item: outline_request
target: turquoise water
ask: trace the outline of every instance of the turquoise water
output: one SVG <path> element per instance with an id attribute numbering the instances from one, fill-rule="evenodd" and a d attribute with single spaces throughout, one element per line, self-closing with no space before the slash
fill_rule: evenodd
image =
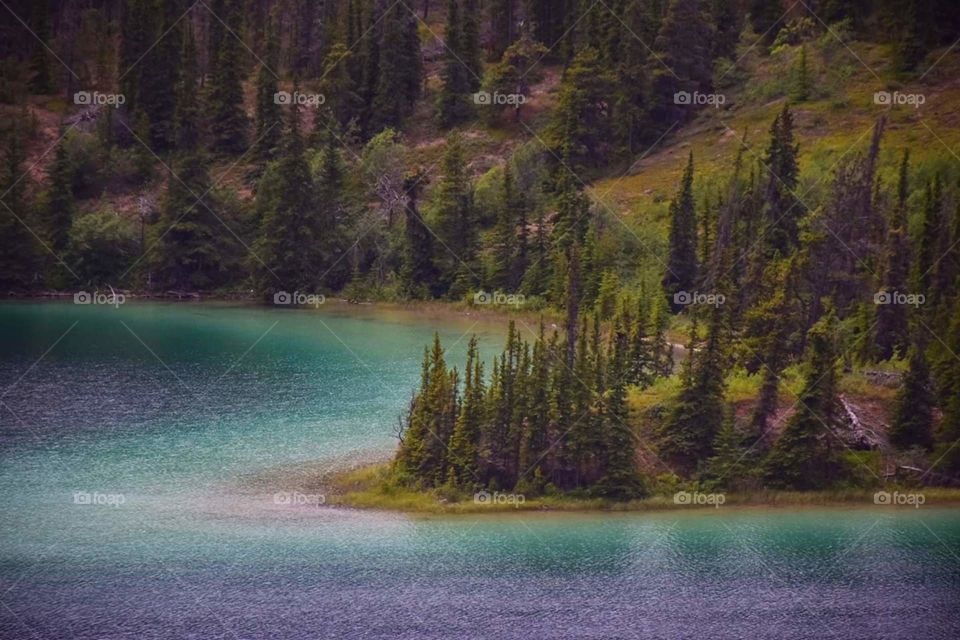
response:
<path id="1" fill-rule="evenodd" d="M 925 507 L 741 511 L 722 508 L 635 515 L 517 515 L 428 518 L 317 507 L 324 472 L 392 453 L 396 420 L 418 380 L 421 351 L 439 322 L 428 317 L 330 308 L 302 312 L 219 305 L 129 303 L 119 308 L 61 303 L 0 304 L 0 482 L 5 500 L 0 509 L 0 638 L 955 638 L 960 636 L 960 510 Z M 440 331 L 453 362 L 462 362 L 467 332 L 479 332 L 486 355 L 499 348 L 502 328 L 467 318 L 446 319 Z M 276 493 L 300 496 L 306 504 L 277 503 Z"/>

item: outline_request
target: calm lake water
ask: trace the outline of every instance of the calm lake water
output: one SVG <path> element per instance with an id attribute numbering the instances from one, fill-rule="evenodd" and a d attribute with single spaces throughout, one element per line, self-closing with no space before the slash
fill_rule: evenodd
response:
<path id="1" fill-rule="evenodd" d="M 487 356 L 500 348 L 501 328 L 466 318 L 437 320 L 396 312 L 343 310 L 289 311 L 222 305 L 128 303 L 121 308 L 41 302 L 0 304 L 0 638 L 10 638 L 251 638 L 960 638 L 960 510 L 926 507 L 775 510 L 696 509 L 637 515 L 517 515 L 428 518 L 317 507 L 314 481 L 322 472 L 392 453 L 397 418 L 417 383 L 422 349 L 438 327 L 452 362 L 462 363 L 468 332 L 478 332 Z"/>

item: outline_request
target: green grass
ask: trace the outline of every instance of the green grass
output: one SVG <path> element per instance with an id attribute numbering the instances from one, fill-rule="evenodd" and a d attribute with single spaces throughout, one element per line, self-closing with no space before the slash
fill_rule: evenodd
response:
<path id="1" fill-rule="evenodd" d="M 655 495 L 647 498 L 625 502 L 572 496 L 547 496 L 531 497 L 518 504 L 476 503 L 471 494 L 456 494 L 442 490 L 418 490 L 399 486 L 390 464 L 379 464 L 350 471 L 335 478 L 334 485 L 338 493 L 327 498 L 327 504 L 346 507 L 395 511 L 412 513 L 444 515 L 541 511 L 592 511 L 637 512 L 671 510 L 716 509 L 712 506 L 693 506 L 676 503 L 673 495 Z M 724 493 L 724 504 L 719 508 L 752 507 L 875 506 L 874 499 L 875 489 L 852 488 L 813 492 L 770 491 L 765 490 L 748 493 Z M 882 488 L 889 493 L 896 491 L 923 494 L 926 505 L 960 503 L 960 489 L 942 488 L 912 488 L 889 485 Z"/>

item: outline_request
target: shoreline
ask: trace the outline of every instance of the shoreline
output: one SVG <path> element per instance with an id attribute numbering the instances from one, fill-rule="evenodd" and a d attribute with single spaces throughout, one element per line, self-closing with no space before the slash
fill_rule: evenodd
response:
<path id="1" fill-rule="evenodd" d="M 547 309 L 526 310 L 521 307 L 470 304 L 464 301 L 430 300 L 391 301 L 385 300 L 356 301 L 332 296 L 319 306 L 307 305 L 286 306 L 271 304 L 250 293 L 218 294 L 183 292 L 169 292 L 159 293 L 122 290 L 114 290 L 130 302 L 178 303 L 186 305 L 207 304 L 229 304 L 254 308 L 308 311 L 327 310 L 335 313 L 344 312 L 399 313 L 421 321 L 455 319 L 474 319 L 478 322 L 505 322 L 516 320 L 532 327 L 538 324 L 542 316 L 546 327 L 559 329 L 562 320 L 555 310 Z M 41 291 L 37 292 L 0 296 L 1 302 L 69 302 L 77 292 Z"/>
<path id="2" fill-rule="evenodd" d="M 419 491 L 390 484 L 390 462 L 363 465 L 333 474 L 329 486 L 332 491 L 327 497 L 326 506 L 415 515 L 461 515 L 527 513 L 566 513 L 590 515 L 630 514 L 672 511 L 693 513 L 721 511 L 725 509 L 747 510 L 752 509 L 857 508 L 880 508 L 893 512 L 905 509 L 919 510 L 925 507 L 960 507 L 960 488 L 936 487 L 911 488 L 890 486 L 877 489 L 844 489 L 810 492 L 765 490 L 754 492 L 714 492 L 691 490 L 688 494 L 723 496 L 723 504 L 692 504 L 675 501 L 674 495 L 654 495 L 625 502 L 621 502 L 600 498 L 586 498 L 560 495 L 540 496 L 513 502 L 478 501 L 467 495 L 444 497 L 439 490 Z M 921 504 L 884 504 L 882 495 L 876 502 L 879 492 L 902 496 L 923 496 Z M 500 492 L 502 496 L 516 495 Z"/>

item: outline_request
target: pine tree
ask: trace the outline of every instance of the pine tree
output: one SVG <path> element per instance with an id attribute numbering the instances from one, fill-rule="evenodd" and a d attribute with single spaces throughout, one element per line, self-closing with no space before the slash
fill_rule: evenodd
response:
<path id="1" fill-rule="evenodd" d="M 775 119 L 770 129 L 770 142 L 766 151 L 764 163 L 768 171 L 763 214 L 765 226 L 764 237 L 767 258 L 778 252 L 782 256 L 788 255 L 797 248 L 799 241 L 799 221 L 803 212 L 802 207 L 794 194 L 797 188 L 799 172 L 797 161 L 799 145 L 794 142 L 793 129 L 793 119 L 788 104 L 782 110 Z"/>
<path id="2" fill-rule="evenodd" d="M 935 402 L 928 363 L 922 345 L 915 345 L 911 350 L 909 358 L 909 368 L 904 376 L 897 394 L 893 420 L 889 430 L 890 443 L 903 449 L 913 446 L 931 449 L 933 445 L 933 413 Z"/>
<path id="3" fill-rule="evenodd" d="M 909 152 L 905 150 L 900 166 L 896 203 L 888 227 L 886 245 L 882 261 L 879 295 L 905 291 L 908 282 L 910 265 L 910 243 L 907 235 L 908 213 L 906 201 L 909 194 Z M 888 360 L 896 354 L 901 357 L 905 354 L 908 343 L 908 328 L 906 306 L 899 304 L 877 304 L 876 309 L 875 343 L 879 360 Z"/>
<path id="4" fill-rule="evenodd" d="M 257 174 L 261 174 L 268 163 L 276 159 L 279 153 L 279 142 L 282 136 L 282 116 L 277 98 L 278 88 L 277 79 L 274 73 L 279 56 L 279 44 L 276 24 L 272 15 L 266 27 L 266 39 L 263 60 L 259 66 L 256 78 L 256 102 L 253 150 L 252 154 L 257 163 Z"/>
<path id="5" fill-rule="evenodd" d="M 724 311 L 719 306 L 712 309 L 706 338 L 702 348 L 698 348 L 699 342 L 697 322 L 692 324 L 690 344 L 680 395 L 661 431 L 661 452 L 682 468 L 691 469 L 713 453 L 712 445 L 721 425 L 725 390 L 726 356 L 726 332 Z"/>
<path id="6" fill-rule="evenodd" d="M 264 294 L 278 288 L 288 291 L 315 291 L 323 262 L 323 237 L 328 230 L 318 214 L 315 186 L 305 156 L 304 144 L 300 130 L 300 112 L 297 104 L 290 106 L 281 157 L 269 165 L 259 183 L 257 205 L 260 222 L 260 237 L 255 248 L 255 267 L 258 290 Z"/>
<path id="7" fill-rule="evenodd" d="M 694 110 L 676 101 L 675 96 L 678 92 L 709 92 L 712 82 L 712 61 L 713 27 L 701 7 L 699 0 L 670 0 L 653 47 L 657 54 L 658 62 L 652 67 L 651 76 L 655 121 L 665 129 L 673 122 L 689 120 L 694 114 Z"/>
<path id="8" fill-rule="evenodd" d="M 125 96 L 124 106 L 128 113 L 133 114 L 137 112 L 139 104 L 139 95 L 141 74 L 144 70 L 142 60 L 154 40 L 148 28 L 155 23 L 151 3 L 147 0 L 124 0 L 121 21 L 118 66 L 118 82 L 121 94 Z"/>
<path id="9" fill-rule="evenodd" d="M 604 474 L 597 487 L 598 494 L 618 499 L 630 499 L 643 494 L 643 488 L 636 468 L 636 450 L 633 433 L 630 423 L 626 386 L 629 373 L 629 359 L 630 345 L 628 324 L 621 314 L 614 321 L 608 353 L 606 378 L 608 382 L 603 401 L 605 428 L 604 455 Z"/>
<path id="10" fill-rule="evenodd" d="M 482 83 L 483 71 L 480 52 L 480 13 L 478 0 L 464 0 L 461 32 L 458 55 L 467 69 L 467 78 L 471 92 L 478 92 Z"/>
<path id="11" fill-rule="evenodd" d="M 791 71 L 790 99 L 795 102 L 804 102 L 810 98 L 810 81 L 806 46 L 802 45 L 796 61 Z"/>
<path id="12" fill-rule="evenodd" d="M 749 464 L 754 461 L 748 458 L 749 451 L 743 444 L 744 438 L 737 428 L 734 409 L 728 406 L 724 413 L 724 418 L 713 444 L 714 454 L 706 462 L 703 478 L 712 485 L 725 488 L 735 488 L 749 473 Z"/>
<path id="13" fill-rule="evenodd" d="M 932 182 L 928 182 L 925 189 L 921 235 L 917 252 L 917 257 L 914 276 L 915 286 L 931 300 L 935 300 L 937 293 L 930 287 L 936 262 L 943 253 L 941 249 L 944 235 L 942 181 L 938 173 Z"/>
<path id="14" fill-rule="evenodd" d="M 404 250 L 401 277 L 406 294 L 411 297 L 420 298 L 436 295 L 439 291 L 439 273 L 434 261 L 434 248 L 433 237 L 422 218 L 418 210 L 419 195 L 422 188 L 423 174 L 420 170 L 408 174 L 404 181 L 404 192 L 408 201 L 405 207 Z"/>
<path id="15" fill-rule="evenodd" d="M 22 179 L 25 154 L 20 138 L 21 134 L 19 126 L 14 126 L 6 135 L 6 147 L 0 172 L 0 236 L 0 287 L 7 291 L 24 290 L 33 285 L 38 262 L 37 247 L 27 225 L 30 218 Z"/>
<path id="16" fill-rule="evenodd" d="M 642 388 L 649 386 L 656 375 L 652 350 L 652 345 L 648 340 L 650 320 L 650 314 L 648 301 L 644 290 L 638 297 L 636 314 L 633 318 L 633 324 L 630 334 L 630 345 L 628 375 L 627 380 L 632 384 Z"/>
<path id="17" fill-rule="evenodd" d="M 183 290 L 211 289 L 222 281 L 224 242 L 220 233 L 220 224 L 214 211 L 217 205 L 209 195 L 211 187 L 207 166 L 208 160 L 198 142 L 200 128 L 198 99 L 196 50 L 191 30 L 187 27 L 183 36 L 179 80 L 176 90 L 176 112 L 173 121 L 179 155 L 174 164 L 174 172 L 169 176 L 167 190 L 160 218 L 155 227 L 157 248 L 150 257 L 157 285 L 168 289 Z"/>
<path id="18" fill-rule="evenodd" d="M 775 443 L 764 464 L 764 481 L 771 487 L 788 489 L 809 490 L 827 486 L 841 475 L 841 466 L 831 439 L 835 437 L 830 430 L 837 416 L 836 329 L 836 318 L 832 310 L 808 331 L 808 359 L 805 385 L 799 396 L 797 410 L 789 420 L 783 432 Z"/>
<path id="19" fill-rule="evenodd" d="M 547 291 L 551 277 L 549 259 L 550 248 L 548 247 L 546 225 L 542 210 L 538 216 L 536 224 L 536 233 L 532 248 L 532 254 L 530 263 L 524 273 L 521 288 L 524 295 L 543 296 Z"/>
<path id="20" fill-rule="evenodd" d="M 602 64 L 598 52 L 590 47 L 579 52 L 563 73 L 558 93 L 557 105 L 544 139 L 556 158 L 561 158 L 567 169 L 579 174 L 582 170 L 604 166 L 609 158 L 609 146 L 613 129 L 613 114 L 612 105 L 616 87 L 616 79 L 607 66 Z"/>
<path id="21" fill-rule="evenodd" d="M 32 75 L 30 79 L 30 88 L 32 93 L 44 95 L 53 92 L 53 82 L 51 76 L 47 50 L 49 46 L 50 33 L 49 14 L 49 0 L 36 0 L 32 4 L 32 12 L 30 21 L 32 33 L 35 37 L 30 57 L 29 64 Z"/>
<path id="22" fill-rule="evenodd" d="M 698 269 L 697 258 L 697 241 L 696 216 L 693 192 L 693 156 L 691 152 L 676 196 L 670 205 L 670 215 L 669 252 L 666 271 L 663 281 L 663 288 L 672 301 L 672 306 L 676 311 L 682 307 L 672 296 L 682 292 L 691 292 L 696 282 Z"/>
<path id="23" fill-rule="evenodd" d="M 53 163 L 49 171 L 50 185 L 47 193 L 46 216 L 47 234 L 51 248 L 56 255 L 61 255 L 66 248 L 73 219 L 75 205 L 72 187 L 72 175 L 73 171 L 67 151 L 67 141 L 64 133 L 61 129 L 60 141 L 57 145 Z"/>
<path id="24" fill-rule="evenodd" d="M 420 91 L 421 77 L 419 39 L 416 32 L 416 25 L 413 17 L 405 6 L 399 3 L 394 5 L 384 20 L 382 40 L 379 49 L 380 62 L 378 80 L 372 104 L 374 131 L 379 131 L 389 127 L 399 128 L 405 118 L 411 114 Z"/>
<path id="25" fill-rule="evenodd" d="M 468 119 L 472 114 L 472 102 L 470 98 L 472 83 L 468 68 L 460 58 L 458 52 L 463 52 L 463 22 L 457 0 L 448 0 L 447 15 L 447 25 L 445 35 L 445 57 L 441 74 L 442 86 L 437 101 L 437 116 L 441 127 L 451 127 Z"/>
<path id="26" fill-rule="evenodd" d="M 477 467 L 480 433 L 484 418 L 486 391 L 483 378 L 483 364 L 480 360 L 477 337 L 472 336 L 469 343 L 465 371 L 465 381 L 461 404 L 455 427 L 451 436 L 447 456 L 449 463 L 448 477 L 455 486 L 469 487 L 478 481 L 479 476 Z"/>
<path id="27" fill-rule="evenodd" d="M 150 134 L 149 141 L 153 149 L 158 152 L 172 149 L 176 141 L 176 135 L 174 118 L 176 107 L 176 88 L 178 81 L 178 66 L 180 62 L 182 38 L 179 31 L 190 26 L 177 21 L 183 16 L 179 1 L 158 2 L 158 8 L 151 10 L 157 17 L 150 23 L 158 31 L 149 33 L 152 45 L 139 63 L 139 82 L 137 106 L 145 112 L 150 122 Z"/>
<path id="28" fill-rule="evenodd" d="M 320 257 L 322 261 L 322 283 L 330 289 L 339 290 L 346 282 L 349 277 L 349 263 L 341 258 L 348 249 L 348 241 L 344 232 L 348 222 L 345 218 L 344 197 L 344 168 L 341 156 L 337 147 L 337 139 L 332 130 L 328 130 L 320 161 L 320 165 L 316 181 L 317 218 L 315 224 L 321 236 Z"/>
<path id="29" fill-rule="evenodd" d="M 436 229 L 443 248 L 440 261 L 450 297 L 457 297 L 467 292 L 471 283 L 473 270 L 471 266 L 474 257 L 476 228 L 472 202 L 472 191 L 466 171 L 462 140 L 459 134 L 455 132 L 449 136 L 441 165 L 443 176 L 437 187 L 435 206 Z"/>
<path id="30" fill-rule="evenodd" d="M 219 25 L 219 20 L 211 21 L 213 31 L 218 33 L 228 28 L 233 32 L 219 35 L 219 48 L 210 49 L 217 54 L 211 74 L 208 101 L 212 150 L 217 153 L 232 155 L 241 153 L 246 149 L 247 139 L 247 118 L 244 108 L 242 82 L 243 70 L 241 44 L 235 34 L 240 31 L 241 17 L 239 4 L 241 0 L 224 0 L 223 14 L 219 14 L 226 26 Z"/>

